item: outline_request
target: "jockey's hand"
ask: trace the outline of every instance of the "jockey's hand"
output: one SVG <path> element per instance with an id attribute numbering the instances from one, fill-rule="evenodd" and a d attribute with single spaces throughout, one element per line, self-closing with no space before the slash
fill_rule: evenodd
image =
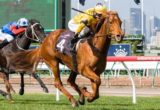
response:
<path id="1" fill-rule="evenodd" d="M 86 25 L 88 24 L 88 20 L 83 20 L 80 22 Z"/>
<path id="2" fill-rule="evenodd" d="M 103 14 L 94 13 L 93 16 L 95 19 L 100 19 L 102 15 Z"/>

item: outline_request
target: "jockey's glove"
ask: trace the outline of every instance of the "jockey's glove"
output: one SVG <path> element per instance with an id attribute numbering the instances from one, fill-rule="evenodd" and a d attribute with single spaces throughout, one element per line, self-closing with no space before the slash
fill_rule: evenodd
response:
<path id="1" fill-rule="evenodd" d="M 103 14 L 94 13 L 93 16 L 95 19 L 99 19 L 102 15 Z"/>
<path id="2" fill-rule="evenodd" d="M 82 23 L 86 25 L 87 27 L 88 23 L 88 20 L 84 19 L 86 20 L 83 20 L 79 23 Z"/>

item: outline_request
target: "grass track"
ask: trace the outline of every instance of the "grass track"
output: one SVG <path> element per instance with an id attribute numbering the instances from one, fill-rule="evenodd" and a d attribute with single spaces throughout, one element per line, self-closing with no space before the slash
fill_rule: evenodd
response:
<path id="1" fill-rule="evenodd" d="M 4 99 L 3 97 L 0 97 L 0 110 L 160 110 L 160 97 L 137 97 L 137 103 L 139 104 L 132 104 L 132 102 L 131 97 L 116 97 L 106 96 L 102 96 L 98 99 L 95 101 L 91 103 L 86 103 L 86 105 L 82 106 L 77 107 L 79 108 L 72 108 L 70 104 L 67 99 L 63 96 L 61 96 L 61 98 L 59 102 L 56 102 L 55 100 L 55 96 L 54 96 L 50 94 L 25 94 L 24 96 L 14 95 L 13 96 L 14 100 L 15 98 L 15 102 L 12 103 L 5 100 Z"/>

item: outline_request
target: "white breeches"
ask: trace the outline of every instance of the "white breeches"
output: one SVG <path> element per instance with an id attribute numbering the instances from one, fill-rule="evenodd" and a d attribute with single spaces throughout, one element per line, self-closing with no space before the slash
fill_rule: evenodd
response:
<path id="1" fill-rule="evenodd" d="M 5 33 L 4 34 L 0 28 L 0 40 L 2 41 L 6 39 L 8 42 L 12 41 L 14 38 L 12 35 Z"/>
<path id="2" fill-rule="evenodd" d="M 75 32 L 77 30 L 78 26 L 78 24 L 74 23 L 75 22 L 71 19 L 68 23 L 68 27 L 71 31 Z"/>

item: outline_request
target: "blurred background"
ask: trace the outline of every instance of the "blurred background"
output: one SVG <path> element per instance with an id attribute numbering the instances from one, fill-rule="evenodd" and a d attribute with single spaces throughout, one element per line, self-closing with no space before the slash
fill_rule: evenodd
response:
<path id="1" fill-rule="evenodd" d="M 122 44 L 120 45 L 114 45 L 114 40 L 113 42 L 110 50 L 109 55 L 113 55 L 115 48 L 122 49 L 120 50 L 125 50 L 128 54 L 125 55 L 143 55 L 148 56 L 159 55 L 160 53 L 159 48 L 160 50 L 160 18 L 159 7 L 160 1 L 158 0 L 137 0 L 137 1 L 141 3 L 137 4 L 135 2 L 136 0 L 37 0 L 0 0 L 0 5 L 1 9 L 0 11 L 1 15 L 0 26 L 10 21 L 12 21 L 16 20 L 21 17 L 32 18 L 34 18 L 40 20 L 46 30 L 46 32 L 48 32 L 53 29 L 62 28 L 67 28 L 67 24 L 70 18 L 71 19 L 77 12 L 71 9 L 72 7 L 76 8 L 82 11 L 95 6 L 98 2 L 105 4 L 107 6 L 108 10 L 113 10 L 117 11 L 123 23 L 122 27 L 125 32 L 126 35 L 124 40 Z"/>

